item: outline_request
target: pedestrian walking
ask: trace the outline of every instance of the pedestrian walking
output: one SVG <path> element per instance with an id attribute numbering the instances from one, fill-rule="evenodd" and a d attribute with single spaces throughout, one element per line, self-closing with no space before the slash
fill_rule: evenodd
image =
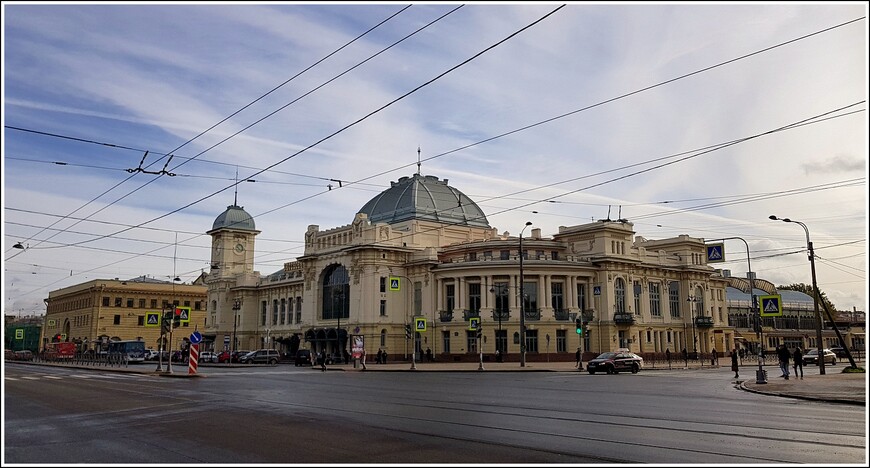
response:
<path id="1" fill-rule="evenodd" d="M 426 352 L 426 357 L 428 362 L 434 362 L 434 358 L 432 353 L 431 348 L 427 347 Z"/>
<path id="2" fill-rule="evenodd" d="M 360 360 L 361 358 L 362 369 L 363 371 L 367 370 L 366 363 L 366 352 L 364 347 L 361 351 Z"/>
<path id="3" fill-rule="evenodd" d="M 381 349 L 379 349 L 377 354 L 376 357 L 376 363 L 381 364 L 382 364 L 383 350 Z"/>
<path id="4" fill-rule="evenodd" d="M 383 364 L 387 364 L 387 360 L 388 356 L 387 352 L 384 350 L 382 357 L 382 362 Z"/>
<path id="5" fill-rule="evenodd" d="M 793 366 L 796 379 L 797 378 L 803 379 L 803 372 L 802 353 L 799 345 L 795 350 L 793 354 Z"/>
<path id="6" fill-rule="evenodd" d="M 739 370 L 738 361 L 738 352 L 736 348 L 734 348 L 731 353 L 731 369 L 735 374 L 735 378 L 739 378 L 738 368 Z"/>
<path id="7" fill-rule="evenodd" d="M 320 366 L 322 371 L 326 371 L 327 370 L 326 365 L 326 359 L 325 352 L 318 353 L 317 360 Z"/>
<path id="8" fill-rule="evenodd" d="M 578 347 L 575 354 L 575 368 L 579 368 L 579 366 L 581 358 L 581 351 L 579 347 Z"/>
<path id="9" fill-rule="evenodd" d="M 784 344 L 781 344 L 777 351 L 780 367 L 782 371 L 782 377 L 788 380 L 789 378 L 789 366 L 790 354 L 788 350 Z"/>

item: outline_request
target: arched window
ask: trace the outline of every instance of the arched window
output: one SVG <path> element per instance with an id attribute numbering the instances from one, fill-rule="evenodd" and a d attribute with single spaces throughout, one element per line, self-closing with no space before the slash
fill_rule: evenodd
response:
<path id="1" fill-rule="evenodd" d="M 625 313 L 626 307 L 625 301 L 626 297 L 625 284 L 624 280 L 621 278 L 617 278 L 615 281 L 615 314 L 621 314 Z"/>
<path id="2" fill-rule="evenodd" d="M 382 347 L 386 346 L 386 337 L 387 333 L 386 329 L 382 329 L 380 333 L 380 346 Z"/>
<path id="3" fill-rule="evenodd" d="M 322 318 L 326 320 L 344 318 L 349 318 L 349 276 L 346 268 L 341 265 L 332 265 L 324 271 L 321 293 L 322 301 Z"/>

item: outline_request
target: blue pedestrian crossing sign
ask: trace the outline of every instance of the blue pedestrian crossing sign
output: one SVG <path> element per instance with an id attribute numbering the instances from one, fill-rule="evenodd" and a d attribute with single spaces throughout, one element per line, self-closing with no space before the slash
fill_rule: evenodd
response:
<path id="1" fill-rule="evenodd" d="M 390 282 L 390 290 L 393 291 L 399 291 L 400 289 L 400 278 L 398 277 L 391 277 L 389 278 Z"/>
<path id="2" fill-rule="evenodd" d="M 187 306 L 183 307 L 180 307 L 176 306 L 176 310 L 180 310 L 180 315 L 179 313 L 181 323 L 189 323 L 190 321 L 190 312 L 191 308 Z"/>
<path id="3" fill-rule="evenodd" d="M 469 326 L 468 330 L 471 331 L 475 331 L 479 328 L 480 324 L 480 318 L 478 317 L 471 317 L 473 318 L 469 318 Z"/>
<path id="4" fill-rule="evenodd" d="M 160 327 L 160 312 L 146 312 L 146 316 L 145 325 L 147 327 Z"/>
<path id="5" fill-rule="evenodd" d="M 724 249 L 724 243 L 718 243 L 714 244 L 706 244 L 707 263 L 725 262 Z"/>
<path id="6" fill-rule="evenodd" d="M 769 295 L 767 296 L 760 296 L 759 300 L 761 304 L 760 315 L 764 317 L 782 316 L 782 304 L 780 295 Z"/>
<path id="7" fill-rule="evenodd" d="M 596 297 L 597 296 L 601 295 L 601 287 L 599 286 L 594 286 L 593 289 L 593 293 Z"/>
<path id="8" fill-rule="evenodd" d="M 427 319 L 418 317 L 418 318 L 413 319 L 415 320 L 415 331 L 418 332 L 425 332 L 426 330 L 426 320 Z"/>

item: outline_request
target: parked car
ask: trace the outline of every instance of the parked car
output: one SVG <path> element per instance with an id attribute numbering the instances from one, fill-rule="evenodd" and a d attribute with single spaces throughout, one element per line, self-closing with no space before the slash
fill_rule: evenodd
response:
<path id="1" fill-rule="evenodd" d="M 818 349 L 811 349 L 806 352 L 803 356 L 803 365 L 813 364 L 817 364 L 819 359 Z M 835 365 L 837 358 L 836 354 L 829 349 L 823 349 L 823 358 L 825 363 L 828 364 Z"/>
<path id="2" fill-rule="evenodd" d="M 841 347 L 834 347 L 830 348 L 831 353 L 832 352 L 839 358 L 849 358 L 845 349 Z"/>
<path id="3" fill-rule="evenodd" d="M 14 352 L 10 349 L 4 349 L 4 359 L 7 360 L 13 360 L 14 358 Z"/>
<path id="4" fill-rule="evenodd" d="M 236 351 L 231 353 L 230 358 L 230 362 L 233 363 L 240 363 L 239 359 L 243 356 L 251 352 L 250 350 L 238 350 Z"/>
<path id="5" fill-rule="evenodd" d="M 217 353 L 210 351 L 204 351 L 199 354 L 198 362 L 203 363 L 213 363 L 217 362 Z"/>
<path id="6" fill-rule="evenodd" d="M 268 364 L 275 365 L 280 361 L 280 356 L 277 350 L 271 349 L 261 349 L 259 350 L 250 352 L 240 357 L 238 362 L 245 364 Z"/>
<path id="7" fill-rule="evenodd" d="M 152 349 L 146 349 L 145 352 L 144 357 L 146 361 L 155 361 L 159 359 L 160 352 Z"/>
<path id="8" fill-rule="evenodd" d="M 629 370 L 633 373 L 637 373 L 643 366 L 643 359 L 639 356 L 630 352 L 620 351 L 618 352 L 606 352 L 601 354 L 587 364 L 587 370 L 589 374 L 594 374 L 597 372 L 605 372 L 608 374 L 614 374 L 623 371 Z"/>
<path id="9" fill-rule="evenodd" d="M 20 350 L 14 352 L 14 360 L 25 361 L 32 361 L 33 359 L 33 353 L 29 350 Z"/>
<path id="10" fill-rule="evenodd" d="M 307 349 L 299 349 L 296 353 L 294 363 L 296 367 L 305 366 L 312 366 L 311 355 L 311 351 Z"/>

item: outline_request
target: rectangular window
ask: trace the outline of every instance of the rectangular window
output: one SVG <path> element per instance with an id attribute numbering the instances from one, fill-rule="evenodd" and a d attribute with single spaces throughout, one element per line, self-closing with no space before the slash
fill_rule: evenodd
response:
<path id="1" fill-rule="evenodd" d="M 508 283 L 504 282 L 494 283 L 495 295 L 495 311 L 504 316 L 504 319 L 508 319 L 506 315 L 509 311 L 509 290 Z"/>
<path id="2" fill-rule="evenodd" d="M 510 251 L 508 250 L 501 250 L 500 253 L 500 260 L 509 260 L 510 258 Z"/>
<path id="3" fill-rule="evenodd" d="M 634 313 L 637 315 L 641 315 L 641 303 L 642 287 L 640 282 L 633 282 L 634 302 Z"/>
<path id="4" fill-rule="evenodd" d="M 156 299 L 151 299 L 151 306 L 149 306 L 153 309 L 156 309 L 158 304 L 158 300 Z"/>
<path id="5" fill-rule="evenodd" d="M 296 323 L 301 323 L 302 305 L 302 297 L 297 297 L 296 300 Z"/>
<path id="6" fill-rule="evenodd" d="M 114 317 L 113 324 L 116 325 L 120 325 L 121 319 L 121 315 L 116 314 Z"/>
<path id="7" fill-rule="evenodd" d="M 285 324 L 286 316 L 287 316 L 287 312 L 286 305 L 287 307 L 286 298 L 282 298 L 280 304 L 280 323 L 281 325 Z"/>
<path id="8" fill-rule="evenodd" d="M 479 312 L 481 307 L 481 287 L 480 283 L 468 283 L 468 296 L 469 310 L 473 312 Z"/>
<path id="9" fill-rule="evenodd" d="M 200 301 L 195 301 L 194 304 L 194 310 L 202 310 L 202 302 Z"/>
<path id="10" fill-rule="evenodd" d="M 551 284 L 551 295 L 552 305 L 555 311 L 564 311 L 563 284 L 555 282 Z"/>
<path id="11" fill-rule="evenodd" d="M 470 253 L 469 254 L 469 261 L 477 261 L 478 259 L 477 254 L 476 252 L 472 252 Z"/>
<path id="12" fill-rule="evenodd" d="M 386 292 L 386 277 L 380 277 L 380 286 L 379 286 L 381 294 Z"/>
<path id="13" fill-rule="evenodd" d="M 484 251 L 483 256 L 484 260 L 491 260 L 492 258 L 492 251 Z"/>
<path id="14" fill-rule="evenodd" d="M 184 307 L 190 307 L 191 303 L 189 300 L 185 300 L 184 303 Z"/>
<path id="15" fill-rule="evenodd" d="M 524 297 L 524 308 L 527 313 L 532 313 L 537 311 L 537 282 L 524 282 L 522 290 Z"/>
<path id="16" fill-rule="evenodd" d="M 110 305 L 110 298 L 108 297 L 102 297 L 102 306 L 107 307 Z"/>
<path id="17" fill-rule="evenodd" d="M 146 306 L 146 300 L 144 299 L 139 299 L 138 304 L 139 304 L 138 307 L 141 308 L 145 308 Z"/>
<path id="18" fill-rule="evenodd" d="M 681 316 L 680 312 L 679 289 L 679 283 L 675 281 L 669 283 L 668 297 L 670 314 L 670 316 L 676 318 Z"/>
<path id="19" fill-rule="evenodd" d="M 472 331 L 466 330 L 467 353 L 472 354 L 477 354 L 477 335 L 476 331 Z"/>
<path id="20" fill-rule="evenodd" d="M 380 300 L 380 316 L 385 317 L 387 314 L 387 301 L 385 300 Z"/>
<path id="21" fill-rule="evenodd" d="M 556 352 L 562 353 L 567 352 L 567 339 L 566 330 L 556 330 Z"/>
<path id="22" fill-rule="evenodd" d="M 123 299 L 119 297 L 115 298 L 115 307 L 122 307 Z"/>
<path id="23" fill-rule="evenodd" d="M 538 342 L 538 330 L 529 330 L 527 329 L 525 333 L 527 350 L 527 353 L 539 353 Z"/>
<path id="24" fill-rule="evenodd" d="M 274 325 L 278 323 L 279 315 L 279 303 L 277 299 L 273 299 L 273 307 L 272 320 L 271 324 Z"/>
<path id="25" fill-rule="evenodd" d="M 138 326 L 144 326 L 144 316 L 138 316 Z"/>
<path id="26" fill-rule="evenodd" d="M 496 339 L 495 344 L 496 349 L 502 355 L 507 352 L 507 330 L 495 330 L 495 335 Z"/>
<path id="27" fill-rule="evenodd" d="M 451 284 L 446 285 L 446 299 L 445 304 L 447 312 L 452 312 L 455 307 L 455 285 Z"/>
<path id="28" fill-rule="evenodd" d="M 442 348 L 444 353 L 449 353 L 451 352 L 450 343 L 450 331 L 442 331 Z"/>
<path id="29" fill-rule="evenodd" d="M 134 299 L 130 298 L 128 298 L 126 302 L 126 307 L 129 308 L 133 308 L 134 306 Z"/>
<path id="30" fill-rule="evenodd" d="M 661 317 L 661 303 L 660 284 L 650 282 L 648 285 L 649 289 L 650 307 L 650 312 L 652 316 Z"/>
<path id="31" fill-rule="evenodd" d="M 544 259 L 544 251 L 541 250 L 537 250 L 535 255 L 537 256 L 535 258 L 539 260 Z"/>
<path id="32" fill-rule="evenodd" d="M 267 315 L 267 311 L 268 305 L 267 301 L 262 301 L 261 306 L 261 325 L 264 326 L 266 325 Z"/>
<path id="33" fill-rule="evenodd" d="M 559 258 L 558 251 L 551 251 L 551 259 L 554 260 L 558 260 Z"/>
<path id="34" fill-rule="evenodd" d="M 578 307 L 581 312 L 587 310 L 586 291 L 586 285 L 577 283 L 577 301 Z"/>

